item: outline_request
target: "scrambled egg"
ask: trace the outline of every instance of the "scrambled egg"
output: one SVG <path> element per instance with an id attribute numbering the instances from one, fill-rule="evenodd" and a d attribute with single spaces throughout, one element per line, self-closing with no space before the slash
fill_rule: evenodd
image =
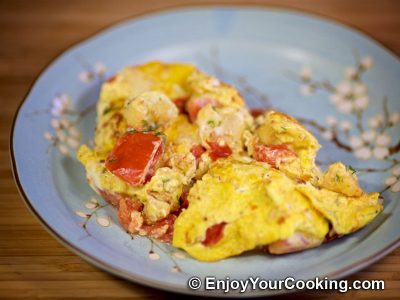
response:
<path id="1" fill-rule="evenodd" d="M 364 226 L 374 219 L 375 217 L 383 208 L 379 200 L 379 193 L 362 194 L 361 196 L 357 197 L 346 196 L 346 195 L 324 189 L 317 189 L 310 185 L 302 185 L 297 190 L 299 191 L 309 199 L 314 207 L 319 211 L 329 220 L 337 234 L 342 235 L 350 233 Z"/>
<path id="2" fill-rule="evenodd" d="M 370 223 L 383 208 L 378 193 L 365 193 L 360 187 L 354 170 L 340 163 L 332 164 L 324 174 L 314 162 L 320 145 L 314 136 L 295 119 L 280 112 L 268 111 L 258 118 L 253 118 L 239 92 L 233 87 L 220 81 L 214 77 L 203 73 L 190 64 L 169 64 L 158 62 L 151 62 L 143 65 L 127 67 L 103 84 L 97 107 L 97 123 L 93 149 L 83 144 L 78 151 L 78 158 L 85 167 L 89 184 L 92 188 L 118 207 L 118 199 L 124 199 L 124 204 L 118 208 L 125 224 L 136 224 L 140 232 L 151 235 L 156 229 L 161 240 L 170 240 L 174 246 L 184 249 L 195 258 L 204 261 L 213 261 L 236 255 L 252 249 L 263 248 L 274 254 L 288 253 L 318 246 L 333 234 L 340 236 L 354 231 Z M 137 162 L 135 152 L 152 149 L 152 145 L 136 149 L 115 149 L 121 146 L 121 136 L 126 140 L 138 138 L 130 145 L 141 145 L 138 132 L 147 137 L 149 133 L 162 146 L 156 148 L 150 157 L 158 161 Z M 118 163 L 118 157 L 110 157 L 110 152 L 119 153 L 129 165 L 118 166 L 118 173 L 108 167 L 108 163 Z M 137 173 L 145 179 L 137 185 L 121 176 L 125 171 L 133 176 Z M 165 231 L 170 235 L 160 236 Z"/>
<path id="3" fill-rule="evenodd" d="M 214 164 L 206 175 L 194 185 L 189 194 L 189 208 L 182 213 L 175 222 L 173 245 L 184 249 L 190 254 L 200 260 L 213 261 L 239 254 L 245 251 L 280 240 L 286 239 L 293 235 L 297 230 L 308 233 L 323 240 L 328 231 L 328 223 L 317 211 L 313 209 L 306 197 L 296 190 L 296 184 L 281 172 L 266 165 L 255 163 L 244 163 L 223 159 Z M 213 246 L 206 246 L 201 242 L 205 240 L 207 229 L 213 225 L 226 222 L 223 233 L 223 237 Z"/>
<path id="4" fill-rule="evenodd" d="M 322 187 L 334 192 L 341 193 L 347 196 L 359 197 L 363 195 L 363 191 L 359 186 L 357 177 L 355 173 L 355 170 L 353 171 L 348 167 L 339 162 L 338 162 L 329 166 L 328 170 L 320 177 L 318 185 Z"/>
<path id="5" fill-rule="evenodd" d="M 244 132 L 253 126 L 253 120 L 247 109 L 244 108 L 228 107 L 217 108 L 209 104 L 201 109 L 197 116 L 196 123 L 199 128 L 199 134 L 202 145 L 206 148 L 210 147 L 209 142 L 215 142 L 221 144 L 226 144 L 229 146 L 233 153 L 239 153 L 244 151 L 244 140 L 243 136 Z"/>

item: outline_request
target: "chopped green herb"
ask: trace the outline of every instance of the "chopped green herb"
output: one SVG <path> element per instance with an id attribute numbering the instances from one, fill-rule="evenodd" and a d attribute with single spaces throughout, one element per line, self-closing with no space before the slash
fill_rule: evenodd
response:
<path id="1" fill-rule="evenodd" d="M 213 128 L 216 127 L 216 124 L 214 120 L 208 120 L 207 124 L 211 127 Z"/>
<path id="2" fill-rule="evenodd" d="M 108 107 L 103 111 L 103 115 L 105 115 L 112 111 L 116 109 L 114 106 L 110 106 Z"/>
<path id="3" fill-rule="evenodd" d="M 122 109 L 122 105 L 114 104 L 110 104 L 109 106 L 105 108 L 102 114 L 105 115 L 113 111 L 117 111 Z"/>
<path id="4" fill-rule="evenodd" d="M 113 163 L 118 162 L 118 158 L 112 158 L 108 160 L 108 163 Z"/>
<path id="5" fill-rule="evenodd" d="M 285 126 L 281 126 L 281 128 L 283 131 L 287 131 L 287 127 Z"/>
<path id="6" fill-rule="evenodd" d="M 168 178 L 166 179 L 162 179 L 163 187 L 165 187 L 165 184 L 171 180 Z"/>
<path id="7" fill-rule="evenodd" d="M 166 143 L 166 135 L 162 132 L 157 132 L 153 135 L 161 137 L 164 143 Z"/>
<path id="8" fill-rule="evenodd" d="M 142 120 L 142 127 L 145 129 L 141 131 L 144 132 L 144 133 L 154 131 L 159 128 L 159 125 L 157 124 L 148 124 L 150 123 L 146 120 Z"/>
<path id="9" fill-rule="evenodd" d="M 206 123 L 212 128 L 214 128 L 219 126 L 223 123 L 221 121 L 215 122 L 217 121 L 211 120 L 210 120 Z"/>
<path id="10" fill-rule="evenodd" d="M 357 171 L 350 165 L 349 164 L 346 168 L 350 171 L 353 176 Z"/>
<path id="11" fill-rule="evenodd" d="M 337 182 L 341 182 L 342 180 L 342 178 L 337 174 L 336 173 L 335 180 Z"/>
<path id="12" fill-rule="evenodd" d="M 132 128 L 128 128 L 127 131 L 127 133 L 134 133 L 138 132 L 136 129 Z"/>

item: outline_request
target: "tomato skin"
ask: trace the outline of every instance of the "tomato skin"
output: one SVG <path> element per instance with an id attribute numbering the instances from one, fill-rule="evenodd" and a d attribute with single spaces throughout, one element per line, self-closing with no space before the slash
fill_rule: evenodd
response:
<path id="1" fill-rule="evenodd" d="M 189 98 L 190 97 L 185 96 L 183 97 L 176 98 L 172 100 L 174 104 L 175 104 L 179 111 L 179 113 L 185 113 L 185 107 L 186 103 Z"/>
<path id="2" fill-rule="evenodd" d="M 181 194 L 180 199 L 181 204 L 180 208 L 183 209 L 184 209 L 188 208 L 189 204 L 189 203 L 187 198 L 189 193 L 187 192 L 189 191 L 185 191 Z"/>
<path id="3" fill-rule="evenodd" d="M 119 138 L 115 146 L 108 156 L 105 163 L 106 168 L 115 175 L 133 186 L 138 186 L 143 184 L 150 179 L 153 174 L 154 174 L 156 165 L 162 155 L 164 148 L 164 144 L 162 138 L 151 133 L 136 132 L 130 133 L 128 132 Z"/>
<path id="4" fill-rule="evenodd" d="M 209 154 L 210 158 L 214 161 L 220 158 L 224 158 L 228 157 L 232 154 L 232 150 L 230 148 L 227 144 L 225 144 L 222 146 L 215 142 L 209 142 L 210 150 Z"/>
<path id="5" fill-rule="evenodd" d="M 143 225 L 140 231 L 141 232 L 162 242 L 171 243 L 173 235 L 174 223 L 177 217 L 176 215 L 171 213 L 163 219 L 156 222 L 156 223 L 149 225 Z"/>
<path id="6" fill-rule="evenodd" d="M 262 108 L 251 108 L 250 110 L 250 114 L 255 118 L 256 118 L 261 115 L 265 113 L 266 110 Z"/>
<path id="7" fill-rule="evenodd" d="M 191 122 L 194 122 L 196 120 L 198 112 L 204 107 L 208 105 L 209 104 L 216 105 L 216 101 L 212 99 L 208 98 L 196 98 L 194 99 L 190 99 L 186 104 L 186 109 L 189 115 L 189 118 Z"/>
<path id="8" fill-rule="evenodd" d="M 118 217 L 121 224 L 124 229 L 133 234 L 137 234 L 144 235 L 154 238 L 162 242 L 170 243 L 172 240 L 174 223 L 177 217 L 175 214 L 170 214 L 163 219 L 156 222 L 152 224 L 147 224 L 143 216 L 142 212 L 143 208 L 143 204 L 138 200 L 131 198 L 122 198 L 119 204 L 118 213 Z"/>
<path id="9" fill-rule="evenodd" d="M 216 244 L 222 239 L 223 235 L 223 231 L 226 224 L 225 222 L 220 222 L 222 223 L 215 224 L 208 228 L 207 227 L 205 239 L 202 242 L 203 245 L 209 247 L 207 246 L 212 246 Z"/>
<path id="10" fill-rule="evenodd" d="M 122 199 L 121 199 L 119 203 L 118 210 L 118 218 L 120 223 L 124 229 L 130 232 L 135 231 L 136 227 L 141 227 L 142 225 L 143 220 L 137 221 L 139 220 L 133 220 L 132 216 L 132 212 L 136 211 L 140 213 L 143 209 L 143 205 L 139 200 L 128 198 L 130 197 L 126 197 Z"/>
<path id="11" fill-rule="evenodd" d="M 107 83 L 111 83 L 116 79 L 116 75 L 114 75 L 112 76 L 106 80 Z"/>
<path id="12" fill-rule="evenodd" d="M 206 153 L 206 149 L 202 146 L 200 145 L 196 145 L 191 148 L 191 152 L 195 157 L 197 162 L 198 162 L 201 156 L 205 151 Z"/>
<path id="13" fill-rule="evenodd" d="M 103 199 L 112 205 L 118 207 L 120 202 L 124 199 L 130 199 L 130 196 L 123 194 L 119 193 L 115 193 L 107 190 L 99 190 L 99 192 Z"/>
<path id="14" fill-rule="evenodd" d="M 289 149 L 287 145 L 283 144 L 277 145 L 265 145 L 257 144 L 254 146 L 255 158 L 256 160 L 262 162 L 266 162 L 274 167 L 278 168 L 282 162 L 287 162 L 291 161 L 297 157 L 296 153 Z"/>

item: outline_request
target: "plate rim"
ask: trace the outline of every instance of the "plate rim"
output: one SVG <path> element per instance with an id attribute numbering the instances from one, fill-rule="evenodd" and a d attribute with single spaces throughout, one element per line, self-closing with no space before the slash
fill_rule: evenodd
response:
<path id="1" fill-rule="evenodd" d="M 377 46 L 395 59 L 400 63 L 400 56 L 382 43 L 360 29 L 339 21 L 334 18 L 318 13 L 310 12 L 302 9 L 288 8 L 281 6 L 277 6 L 250 4 L 197 4 L 171 5 L 166 7 L 153 9 L 126 17 L 103 27 L 97 30 L 93 33 L 62 50 L 52 58 L 48 62 L 38 73 L 28 88 L 25 94 L 15 110 L 9 134 L 9 155 L 11 163 L 11 169 L 16 186 L 21 198 L 30 212 L 39 222 L 46 231 L 54 238 L 73 253 L 92 265 L 115 276 L 119 277 L 131 282 L 155 289 L 159 291 L 165 291 L 180 294 L 193 295 L 207 297 L 211 296 L 216 297 L 262 297 L 297 292 L 294 290 L 286 290 L 274 291 L 268 290 L 268 293 L 228 295 L 211 292 L 203 293 L 199 291 L 188 289 L 177 288 L 162 281 L 145 278 L 129 272 L 126 272 L 110 265 L 105 261 L 97 258 L 72 244 L 48 224 L 31 203 L 20 181 L 16 161 L 14 150 L 14 133 L 16 125 L 21 109 L 29 97 L 32 91 L 47 70 L 71 51 L 72 51 L 106 33 L 110 32 L 131 22 L 151 17 L 172 13 L 200 10 L 211 10 L 226 9 L 239 10 L 243 9 L 252 10 L 262 10 L 272 12 L 285 13 L 300 16 L 334 25 L 361 36 Z M 356 261 L 332 273 L 324 275 L 332 279 L 341 279 L 369 266 L 389 254 L 400 246 L 400 237 L 370 256 Z"/>

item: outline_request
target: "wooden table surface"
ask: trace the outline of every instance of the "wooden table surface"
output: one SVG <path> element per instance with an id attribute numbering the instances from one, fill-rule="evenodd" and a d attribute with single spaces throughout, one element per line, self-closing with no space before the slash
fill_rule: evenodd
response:
<path id="1" fill-rule="evenodd" d="M 0 99 L 1 103 L 0 118 L 0 299 L 26 298 L 178 298 L 179 296 L 145 287 L 122 280 L 97 269 L 73 254 L 47 233 L 26 207 L 17 191 L 12 175 L 8 152 L 10 127 L 15 110 L 40 72 L 50 61 L 67 48 L 79 41 L 118 21 L 151 11 L 188 4 L 181 0 L 153 1 L 121 1 L 113 0 L 91 1 L 8 1 L 0 0 Z M 298 1 L 294 0 L 266 1 L 248 1 L 249 4 L 284 7 L 315 13 L 332 18 L 359 29 L 368 34 L 396 53 L 400 55 L 400 1 L 363 1 L 338 0 L 326 1 L 309 0 Z M 350 279 L 385 279 L 387 288 L 383 291 L 355 291 L 345 294 L 326 292 L 309 292 L 296 295 L 299 299 L 318 298 L 371 298 L 400 299 L 400 248 L 367 269 L 353 275 Z M 190 1 L 189 4 L 213 4 L 215 1 Z M 245 3 L 241 1 L 218 1 L 222 4 Z"/>

